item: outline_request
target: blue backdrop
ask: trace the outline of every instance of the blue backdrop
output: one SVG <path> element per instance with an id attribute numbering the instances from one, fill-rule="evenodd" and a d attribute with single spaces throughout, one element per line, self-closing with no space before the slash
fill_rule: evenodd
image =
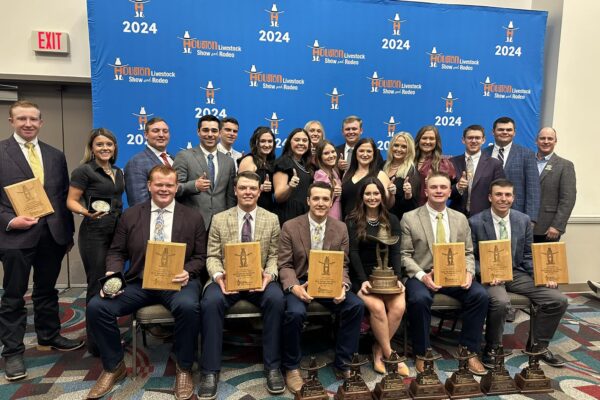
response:
<path id="1" fill-rule="evenodd" d="M 173 0 L 88 0 L 93 99 L 94 125 L 107 127 L 117 134 L 120 147 L 119 165 L 123 166 L 131 156 L 144 147 L 143 129 L 145 120 L 157 116 L 165 117 L 171 128 L 170 153 L 199 143 L 196 133 L 197 119 L 204 114 L 236 117 L 241 123 L 236 149 L 247 151 L 249 137 L 256 126 L 269 125 L 276 128 L 278 148 L 292 128 L 303 126 L 308 120 L 317 119 L 324 123 L 327 138 L 341 144 L 341 120 L 354 113 L 364 119 L 364 134 L 373 137 L 381 150 L 386 150 L 392 132 L 407 131 L 414 135 L 421 125 L 437 124 L 442 135 L 445 154 L 458 154 L 464 151 L 460 139 L 464 127 L 477 123 L 486 127 L 488 142 L 492 140 L 491 127 L 493 120 L 504 115 L 514 117 L 517 127 L 516 142 L 532 148 L 539 123 L 543 76 L 543 58 L 546 12 L 391 1 L 329 0 L 277 1 L 221 0 L 217 1 Z"/>

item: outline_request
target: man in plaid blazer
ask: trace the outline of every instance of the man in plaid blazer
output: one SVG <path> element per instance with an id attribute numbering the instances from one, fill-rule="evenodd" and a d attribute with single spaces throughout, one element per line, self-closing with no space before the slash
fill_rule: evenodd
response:
<path id="1" fill-rule="evenodd" d="M 284 295 L 277 281 L 277 257 L 280 229 L 277 216 L 256 205 L 260 194 L 260 178 L 255 172 L 243 171 L 235 178 L 234 189 L 238 205 L 214 216 L 209 231 L 207 269 L 211 279 L 205 288 L 201 302 L 202 314 L 202 346 L 200 387 L 198 393 L 199 399 L 212 399 L 216 397 L 221 361 L 223 321 L 226 310 L 240 300 L 244 299 L 260 307 L 263 315 L 263 359 L 268 391 L 272 394 L 284 393 L 285 389 L 283 377 L 280 371 L 281 357 L 281 334 L 282 320 L 285 307 Z M 237 242 L 260 241 L 263 282 L 261 289 L 243 292 L 228 292 L 225 287 L 224 244 Z"/>

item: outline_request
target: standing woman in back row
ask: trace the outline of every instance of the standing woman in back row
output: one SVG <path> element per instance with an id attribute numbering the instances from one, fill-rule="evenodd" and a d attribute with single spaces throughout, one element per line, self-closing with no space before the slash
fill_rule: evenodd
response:
<path id="1" fill-rule="evenodd" d="M 456 183 L 456 175 L 454 167 L 452 163 L 449 159 L 442 156 L 442 143 L 438 128 L 432 125 L 428 125 L 420 128 L 415 138 L 416 148 L 415 162 L 420 176 L 420 188 L 417 200 L 418 206 L 424 205 L 427 200 L 425 193 L 425 182 L 431 172 L 443 172 L 449 175 L 452 184 Z"/>
<path id="2" fill-rule="evenodd" d="M 71 211 L 84 217 L 80 225 L 78 241 L 79 250 L 86 274 L 87 283 L 86 306 L 92 297 L 100 292 L 100 286 L 99 279 L 105 275 L 105 260 L 107 251 L 110 246 L 119 217 L 122 211 L 122 195 L 125 189 L 124 177 L 121 169 L 115 166 L 118 151 L 116 139 L 112 132 L 104 128 L 92 129 L 84 151 L 84 157 L 80 166 L 73 170 L 67 200 L 67 206 Z M 92 332 L 87 324 L 87 345 L 89 353 L 95 356 L 99 355 Z"/>

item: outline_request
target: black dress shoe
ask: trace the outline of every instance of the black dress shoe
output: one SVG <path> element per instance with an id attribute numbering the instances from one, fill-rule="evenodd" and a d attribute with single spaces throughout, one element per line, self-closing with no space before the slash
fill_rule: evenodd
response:
<path id="1" fill-rule="evenodd" d="M 590 288 L 594 293 L 598 294 L 598 293 L 600 290 L 600 283 L 593 281 L 588 280 L 587 283 Z"/>
<path id="2" fill-rule="evenodd" d="M 280 394 L 284 392 L 286 388 L 284 379 L 280 370 L 278 369 L 274 369 L 270 370 L 265 370 L 266 381 L 267 385 L 267 389 L 270 394 Z"/>
<path id="3" fill-rule="evenodd" d="M 540 357 L 540 360 L 547 364 L 548 365 L 553 367 L 558 368 L 564 367 L 565 363 L 565 361 L 554 356 L 552 352 L 551 352 L 548 348 L 546 353 Z"/>
<path id="4" fill-rule="evenodd" d="M 5 357 L 5 378 L 9 381 L 14 381 L 22 379 L 27 377 L 27 372 L 25 367 L 23 358 L 23 354 L 16 354 L 16 355 Z"/>
<path id="5" fill-rule="evenodd" d="M 493 369 L 495 365 L 494 364 L 494 359 L 491 354 L 490 350 L 486 349 L 482 354 L 481 359 L 482 364 L 488 369 Z"/>
<path id="6" fill-rule="evenodd" d="M 201 374 L 199 387 L 198 392 L 198 398 L 201 399 L 211 400 L 216 398 L 217 392 L 217 388 L 219 377 L 218 373 L 211 373 L 207 374 Z"/>
<path id="7" fill-rule="evenodd" d="M 69 339 L 59 335 L 55 337 L 55 338 L 48 342 L 44 342 L 38 341 L 37 349 L 43 351 L 55 350 L 62 351 L 72 351 L 80 348 L 84 346 L 85 342 L 83 340 L 79 340 Z"/>

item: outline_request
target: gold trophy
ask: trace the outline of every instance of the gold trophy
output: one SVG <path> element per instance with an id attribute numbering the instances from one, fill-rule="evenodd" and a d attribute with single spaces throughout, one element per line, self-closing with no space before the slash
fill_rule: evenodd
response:
<path id="1" fill-rule="evenodd" d="M 376 257 L 377 259 L 377 266 L 372 272 L 369 278 L 371 285 L 370 293 L 379 294 L 394 294 L 401 293 L 401 290 L 398 286 L 398 279 L 394 271 L 389 265 L 389 246 L 396 244 L 399 240 L 399 236 L 390 236 L 390 232 L 387 228 L 386 230 L 380 228 L 377 236 L 367 235 L 368 239 L 377 243 Z"/>
<path id="2" fill-rule="evenodd" d="M 379 383 L 376 384 L 373 394 L 374 399 L 379 400 L 404 399 L 411 398 L 403 381 L 403 377 L 398 374 L 398 365 L 406 360 L 405 356 L 400 357 L 394 350 L 388 359 L 382 359 L 386 369 L 386 374 Z"/>
<path id="3" fill-rule="evenodd" d="M 515 379 L 516 384 L 522 393 L 548 393 L 553 392 L 551 385 L 551 379 L 545 376 L 545 375 L 539 364 L 539 358 L 547 352 L 547 349 L 542 349 L 542 351 L 536 351 L 537 346 L 533 345 L 531 351 L 523 350 L 521 351 L 529 356 L 529 361 L 528 366 L 524 368 L 521 372 L 516 374 Z"/>
<path id="4" fill-rule="evenodd" d="M 467 348 L 459 345 L 458 349 L 454 356 L 459 362 L 459 366 L 458 371 L 454 372 L 450 378 L 446 380 L 445 387 L 452 399 L 475 397 L 483 396 L 479 383 L 474 379 L 473 375 L 468 368 L 468 361 L 470 358 L 477 357 L 476 353 L 469 352 Z"/>
<path id="5" fill-rule="evenodd" d="M 413 399 L 445 399 L 449 397 L 445 389 L 434 370 L 434 361 L 442 357 L 439 355 L 433 355 L 432 349 L 428 348 L 424 356 L 417 355 L 417 358 L 424 361 L 424 371 L 417 374 L 416 379 L 412 381 L 409 388 L 410 394 Z"/>
<path id="6" fill-rule="evenodd" d="M 513 353 L 509 352 L 505 352 L 502 346 L 500 346 L 496 349 L 492 349 L 491 352 L 492 359 L 494 360 L 494 368 L 487 373 L 481 380 L 480 385 L 482 391 L 487 395 L 495 395 L 519 393 L 519 390 L 508 372 L 504 366 L 504 358 Z"/>
<path id="7" fill-rule="evenodd" d="M 372 394 L 361 376 L 360 366 L 368 362 L 367 358 L 361 361 L 360 362 L 358 353 L 353 353 L 352 362 L 345 364 L 350 367 L 350 377 L 344 380 L 343 384 L 339 386 L 338 390 L 334 398 L 336 400 L 343 400 L 347 399 L 356 400 L 372 400 Z"/>
<path id="8" fill-rule="evenodd" d="M 295 393 L 294 400 L 328 400 L 329 398 L 318 378 L 318 370 L 326 365 L 325 364 L 317 365 L 316 358 L 312 356 L 308 367 L 301 367 L 301 369 L 308 371 L 308 378 L 307 378 L 299 391 Z"/>

